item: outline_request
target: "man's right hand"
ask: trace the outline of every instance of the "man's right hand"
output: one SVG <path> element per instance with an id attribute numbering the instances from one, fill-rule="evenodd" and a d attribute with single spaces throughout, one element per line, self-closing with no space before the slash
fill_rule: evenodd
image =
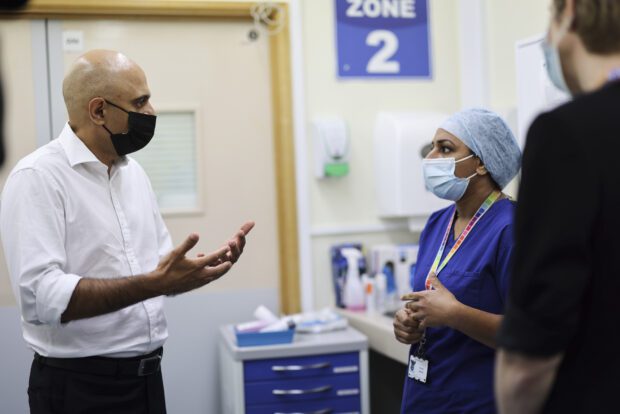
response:
<path id="1" fill-rule="evenodd" d="M 398 341 L 404 344 L 410 345 L 419 342 L 423 334 L 423 331 L 419 330 L 419 322 L 412 318 L 413 312 L 406 308 L 401 309 L 395 314 L 393 323 L 395 336 Z"/>
<path id="2" fill-rule="evenodd" d="M 228 258 L 230 255 L 230 247 L 226 245 L 211 253 L 206 255 L 200 254 L 194 259 L 185 256 L 197 244 L 199 237 L 197 233 L 192 233 L 178 246 L 174 249 L 166 256 L 162 258 L 153 274 L 157 279 L 159 283 L 159 288 L 164 295 L 172 295 L 182 293 L 196 289 L 209 283 L 219 278 L 228 272 L 232 266 L 231 262 Z"/>

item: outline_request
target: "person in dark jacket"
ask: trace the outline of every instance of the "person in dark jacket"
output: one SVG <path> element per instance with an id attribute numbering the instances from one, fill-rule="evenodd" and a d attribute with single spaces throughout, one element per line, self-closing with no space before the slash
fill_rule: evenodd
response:
<path id="1" fill-rule="evenodd" d="M 505 414 L 554 413 L 603 413 L 618 412 L 617 393 L 620 388 L 620 356 L 620 260 L 620 174 L 617 147 L 620 142 L 620 0 L 553 0 L 552 19 L 545 47 L 548 72 L 553 83 L 574 95 L 572 101 L 538 117 L 529 130 L 523 159 L 522 176 L 516 213 L 514 265 L 507 307 L 498 338 L 499 348 L 496 371 L 496 395 L 500 412 Z"/>

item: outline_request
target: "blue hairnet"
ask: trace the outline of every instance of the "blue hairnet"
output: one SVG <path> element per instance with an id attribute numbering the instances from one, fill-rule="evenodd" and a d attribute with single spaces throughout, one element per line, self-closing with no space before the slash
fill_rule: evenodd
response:
<path id="1" fill-rule="evenodd" d="M 504 120 L 494 112 L 480 108 L 472 108 L 455 113 L 450 117 L 439 127 L 460 139 L 474 154 L 480 158 L 493 179 L 502 189 L 517 175 L 521 164 L 521 151 L 512 132 Z"/>

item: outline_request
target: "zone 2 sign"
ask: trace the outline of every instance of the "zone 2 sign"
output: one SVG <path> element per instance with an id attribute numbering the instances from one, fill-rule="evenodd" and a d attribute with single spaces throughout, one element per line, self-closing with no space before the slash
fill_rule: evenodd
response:
<path id="1" fill-rule="evenodd" d="M 431 78 L 429 43 L 428 10 L 428 0 L 334 0 L 336 8 L 336 24 L 338 59 L 338 77 L 416 77 Z"/>

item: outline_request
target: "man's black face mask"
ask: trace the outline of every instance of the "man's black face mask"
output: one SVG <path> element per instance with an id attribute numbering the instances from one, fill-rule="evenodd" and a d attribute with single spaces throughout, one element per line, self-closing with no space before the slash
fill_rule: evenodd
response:
<path id="1" fill-rule="evenodd" d="M 151 140 L 155 131 L 156 119 L 155 115 L 144 114 L 132 111 L 128 111 L 113 103 L 105 100 L 105 102 L 127 113 L 128 115 L 128 129 L 126 133 L 120 133 L 114 134 L 104 125 L 102 125 L 110 135 L 113 145 L 118 155 L 121 156 L 137 151 L 145 147 Z"/>

